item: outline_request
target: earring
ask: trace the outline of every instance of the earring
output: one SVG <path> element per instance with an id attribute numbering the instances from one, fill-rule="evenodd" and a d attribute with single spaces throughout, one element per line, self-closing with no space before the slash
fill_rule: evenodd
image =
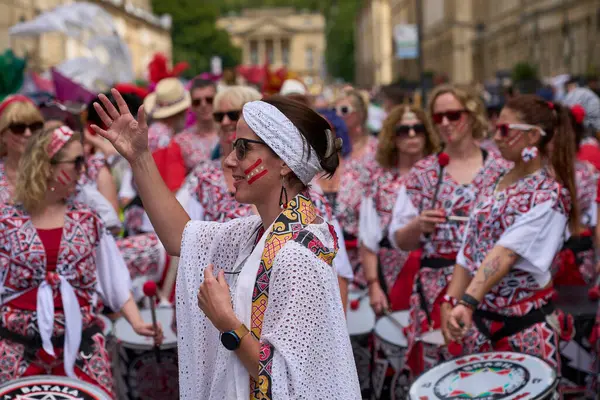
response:
<path id="1" fill-rule="evenodd" d="M 521 154 L 521 158 L 522 158 L 524 162 L 529 162 L 534 159 L 538 156 L 538 148 L 534 146 L 530 146 L 532 147 L 527 147 L 522 150 Z"/>
<path id="2" fill-rule="evenodd" d="M 281 178 L 281 184 L 282 186 L 280 194 L 279 203 L 281 209 L 286 209 L 288 205 L 288 196 L 287 191 L 285 187 L 285 178 L 283 175 Z"/>
<path id="3" fill-rule="evenodd" d="M 56 188 L 52 186 L 51 188 L 50 186 L 50 191 L 53 192 L 55 192 Z"/>

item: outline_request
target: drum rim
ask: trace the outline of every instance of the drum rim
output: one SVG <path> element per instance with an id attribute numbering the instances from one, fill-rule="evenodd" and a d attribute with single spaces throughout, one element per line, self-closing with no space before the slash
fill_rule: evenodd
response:
<path id="1" fill-rule="evenodd" d="M 445 343 L 438 344 L 429 342 L 426 342 L 422 340 L 423 335 L 421 335 L 415 340 L 421 343 L 433 346 L 443 347 L 446 346 Z M 439 331 L 442 336 L 442 341 L 443 339 L 443 334 L 441 333 L 441 329 L 435 329 L 431 331 L 428 331 L 424 334 L 430 334 L 434 332 Z M 482 353 L 477 353 L 480 354 L 484 354 Z"/>
<path id="2" fill-rule="evenodd" d="M 372 331 L 373 335 L 379 340 L 393 346 L 401 348 L 407 348 L 408 346 L 408 339 L 404 333 L 405 332 L 401 332 L 406 342 L 406 345 L 404 346 L 399 345 L 395 343 L 393 343 L 386 339 L 381 337 L 377 332 L 376 329 L 378 323 L 383 320 L 384 317 L 379 317 L 376 321 L 375 325 Z M 394 313 L 401 313 L 408 312 L 410 317 L 410 313 L 407 311 L 397 311 Z M 396 320 L 396 322 L 400 323 L 401 322 Z M 392 325 L 394 324 L 390 322 Z"/>
<path id="3" fill-rule="evenodd" d="M 348 332 L 349 336 L 354 338 L 362 336 L 366 336 L 372 334 L 377 321 L 377 318 L 373 310 L 371 309 L 371 313 L 373 316 L 373 326 L 367 331 L 351 334 L 348 328 L 348 315 L 346 315 L 346 325 Z M 367 295 L 368 291 L 364 291 L 364 293 L 360 292 L 350 292 L 348 298 L 348 314 L 350 311 L 354 312 L 357 310 L 351 310 L 349 305 L 352 300 L 357 300 L 351 297 L 354 296 L 359 298 L 364 295 L 363 299 L 361 300 L 359 304 L 363 302 L 363 301 L 367 303 L 367 307 L 371 308 L 368 303 L 368 297 Z M 356 294 L 360 294 L 357 297 Z"/>
<path id="4" fill-rule="evenodd" d="M 63 381 L 62 385 L 68 386 L 69 383 L 79 386 L 73 388 L 77 390 L 87 390 L 89 394 L 95 396 L 100 400 L 108 400 L 110 399 L 109 395 L 100 388 L 92 384 L 82 380 L 69 378 L 65 376 L 51 375 L 38 375 L 11 380 L 4 384 L 0 385 L 0 391 L 10 388 L 12 386 L 16 386 L 20 384 L 25 384 L 29 382 L 39 382 L 48 381 L 48 384 L 61 385 L 59 382 L 52 382 L 52 380 Z"/>
<path id="5" fill-rule="evenodd" d="M 539 356 L 531 354 L 515 352 L 516 351 L 485 351 L 487 352 L 482 352 L 463 356 L 447 361 L 419 374 L 419 376 L 415 378 L 412 384 L 410 385 L 408 395 L 410 400 L 419 400 L 413 397 L 412 390 L 413 387 L 423 375 L 444 364 L 462 357 L 475 356 L 482 354 L 497 353 L 508 353 L 536 358 L 545 364 L 552 372 L 554 376 L 551 384 L 549 388 L 535 397 L 530 400 L 543 400 L 545 395 L 546 396 L 558 387 L 559 382 L 560 378 L 558 374 L 554 368 L 547 363 L 544 359 Z"/>

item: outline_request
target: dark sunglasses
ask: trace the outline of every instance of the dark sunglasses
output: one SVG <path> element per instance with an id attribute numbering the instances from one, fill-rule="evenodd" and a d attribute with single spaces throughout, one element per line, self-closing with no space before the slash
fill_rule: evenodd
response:
<path id="1" fill-rule="evenodd" d="M 230 121 L 234 122 L 239 120 L 241 113 L 240 109 L 235 111 L 219 112 L 214 112 L 213 115 L 214 120 L 218 123 L 222 122 L 225 116 L 227 116 Z"/>
<path id="2" fill-rule="evenodd" d="M 83 155 L 81 156 L 77 156 L 75 159 L 71 160 L 61 160 L 51 161 L 51 164 L 55 165 L 56 164 L 74 164 L 76 170 L 79 171 L 85 167 L 86 165 L 86 161 L 84 156 Z"/>
<path id="3" fill-rule="evenodd" d="M 461 117 L 465 110 L 453 110 L 451 111 L 450 111 L 435 113 L 432 116 L 433 121 L 437 124 L 441 124 L 443 122 L 443 118 L 446 117 L 450 122 L 454 122 L 458 121 Z"/>
<path id="4" fill-rule="evenodd" d="M 266 143 L 260 141 L 243 138 L 238 138 L 233 142 L 233 147 L 236 153 L 236 157 L 238 161 L 242 161 L 246 156 L 249 150 L 249 143 L 255 144 L 266 145 Z"/>
<path id="5" fill-rule="evenodd" d="M 192 99 L 192 106 L 196 107 L 201 105 L 203 101 L 206 102 L 207 105 L 212 105 L 213 103 L 213 97 L 205 97 L 201 98 L 196 98 Z"/>
<path id="6" fill-rule="evenodd" d="M 416 133 L 414 134 L 425 134 L 426 132 L 426 128 L 424 124 L 417 124 L 413 125 L 400 125 L 395 128 L 396 137 L 397 136 L 409 136 L 411 130 L 412 130 Z"/>
<path id="7" fill-rule="evenodd" d="M 21 123 L 14 123 L 9 125 L 8 128 L 13 133 L 17 135 L 23 135 L 26 131 L 28 129 L 33 133 L 35 133 L 43 129 L 44 123 L 40 121 L 29 124 Z"/>

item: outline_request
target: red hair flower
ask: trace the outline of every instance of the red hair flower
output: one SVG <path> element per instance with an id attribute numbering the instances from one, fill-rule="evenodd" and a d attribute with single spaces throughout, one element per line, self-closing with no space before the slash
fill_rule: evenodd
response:
<path id="1" fill-rule="evenodd" d="M 585 118 L 586 113 L 584 108 L 581 105 L 577 104 L 572 107 L 571 108 L 571 112 L 577 124 L 582 124 Z"/>
<path id="2" fill-rule="evenodd" d="M 553 102 L 549 101 L 548 100 L 547 104 L 550 109 L 553 110 L 555 109 L 555 106 Z"/>
<path id="3" fill-rule="evenodd" d="M 448 165 L 450 160 L 450 158 L 447 153 L 443 152 L 439 152 L 437 158 L 438 156 L 438 162 L 439 164 L 442 168 Z"/>

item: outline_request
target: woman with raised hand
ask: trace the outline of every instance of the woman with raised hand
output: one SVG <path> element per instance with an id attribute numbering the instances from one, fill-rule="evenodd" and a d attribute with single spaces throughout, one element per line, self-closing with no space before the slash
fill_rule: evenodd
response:
<path id="1" fill-rule="evenodd" d="M 578 232 L 580 223 L 574 172 L 576 143 L 567 108 L 532 95 L 511 97 L 501 112 L 494 138 L 502 157 L 514 163 L 514 167 L 501 177 L 488 177 L 469 219 L 448 292 L 455 307 L 444 310 L 443 329 L 448 340 L 464 340 L 472 353 L 491 351 L 511 351 L 538 356 L 555 368 L 560 368 L 560 352 L 558 341 L 564 328 L 553 315 L 555 308 L 552 302 L 554 292 L 551 270 L 553 260 L 563 244 L 567 225 L 572 233 Z M 550 141 L 559 151 L 547 152 Z M 473 324 L 477 327 L 467 335 Z"/>
<path id="2" fill-rule="evenodd" d="M 320 172 L 334 173 L 338 163 L 338 147 L 326 121 L 315 112 L 299 103 L 281 98 L 247 103 L 243 108 L 237 127 L 234 149 L 225 160 L 225 167 L 232 170 L 236 201 L 254 204 L 260 215 L 236 219 L 226 223 L 192 221 L 162 180 L 149 151 L 145 114 L 141 109 L 136 122 L 117 92 L 113 91 L 119 106 L 118 110 L 101 94 L 100 99 L 106 108 L 95 105 L 108 130 L 93 127 L 97 132 L 111 141 L 120 153 L 130 161 L 136 183 L 153 226 L 170 254 L 181 257 L 177 280 L 177 312 L 180 383 L 180 392 L 183 399 L 196 399 L 199 392 L 209 399 L 288 398 L 360 399 L 360 391 L 335 274 L 331 265 L 337 248 L 333 227 L 319 217 L 306 191 L 306 185 Z"/>
<path id="3" fill-rule="evenodd" d="M 83 172 L 85 163 L 80 135 L 64 126 L 46 130 L 31 137 L 20 160 L 13 204 L 4 204 L 0 209 L 0 275 L 3 279 L 0 283 L 0 384 L 23 377 L 43 374 L 62 375 L 79 378 L 98 386 L 109 394 L 114 394 L 110 360 L 105 348 L 105 340 L 100 326 L 97 321 L 97 295 L 114 310 L 120 310 L 138 334 L 155 337 L 158 343 L 162 340 L 162 333 L 143 321 L 131 295 L 129 274 L 112 237 L 97 214 L 85 204 L 73 201 L 77 183 Z"/>

